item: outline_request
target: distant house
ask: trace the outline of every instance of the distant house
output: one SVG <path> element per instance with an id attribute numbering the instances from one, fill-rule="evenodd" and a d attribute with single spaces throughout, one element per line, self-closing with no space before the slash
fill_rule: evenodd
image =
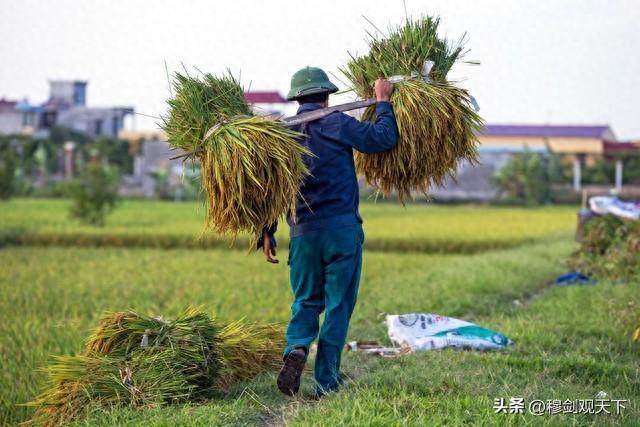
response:
<path id="1" fill-rule="evenodd" d="M 51 80 L 50 85 L 50 92 L 48 100 L 41 105 L 33 106 L 26 100 L 20 101 L 0 100 L 0 134 L 27 134 L 46 135 L 49 129 L 56 126 L 66 127 L 82 133 L 90 137 L 105 136 L 114 139 L 123 128 L 125 117 L 134 114 L 133 107 L 124 106 L 108 107 L 86 107 L 86 92 L 87 82 L 75 80 Z"/>
<path id="2" fill-rule="evenodd" d="M 154 174 L 164 169 L 168 169 L 172 172 L 179 170 L 181 173 L 182 161 L 179 159 L 170 160 L 179 152 L 172 152 L 168 143 L 166 135 L 163 131 L 159 130 L 153 131 L 143 131 L 123 130 L 119 133 L 118 138 L 129 142 L 130 146 L 129 148 L 134 158 L 133 171 L 133 175 L 124 177 L 121 186 L 121 193 L 132 195 L 143 195 L 147 197 L 155 197 L 155 183 Z"/>
<path id="3" fill-rule="evenodd" d="M 277 91 L 251 91 L 245 93 L 245 100 L 249 103 L 256 114 L 268 116 L 280 116 L 286 113 L 286 108 L 289 102 Z"/>
<path id="4" fill-rule="evenodd" d="M 17 107 L 18 101 L 10 100 L 3 98 L 0 101 L 0 133 L 13 134 L 21 133 L 23 126 L 22 114 Z"/>
<path id="5" fill-rule="evenodd" d="M 431 196 L 441 199 L 467 199 L 490 200 L 496 196 L 496 191 L 491 184 L 491 177 L 507 163 L 514 154 L 527 150 L 539 152 L 551 152 L 562 155 L 563 161 L 573 164 L 573 189 L 579 191 L 582 187 L 581 176 L 583 167 L 594 163 L 598 157 L 611 155 L 612 150 L 634 150 L 639 149 L 633 144 L 615 141 L 616 137 L 610 126 L 606 125 L 573 126 L 565 125 L 522 125 L 488 124 L 479 136 L 480 165 L 474 166 L 464 163 L 459 165 L 456 181 L 449 179 L 442 187 L 433 189 Z M 616 175 L 616 187 L 621 186 L 621 162 L 617 166 L 620 170 Z"/>
<path id="6" fill-rule="evenodd" d="M 563 154 L 602 154 L 603 141 L 615 141 L 615 136 L 611 128 L 607 125 L 581 126 L 533 125 L 487 125 L 480 136 L 481 147 L 492 150 L 503 149 L 508 151 L 521 150 L 526 147 L 532 150 L 537 150 L 549 148 L 552 152 Z"/>

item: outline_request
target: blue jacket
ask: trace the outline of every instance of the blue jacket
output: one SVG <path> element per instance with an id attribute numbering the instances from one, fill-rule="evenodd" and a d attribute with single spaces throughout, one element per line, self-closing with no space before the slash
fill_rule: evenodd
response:
<path id="1" fill-rule="evenodd" d="M 353 156 L 353 149 L 363 153 L 375 153 L 389 150 L 395 146 L 398 136 L 397 128 L 391 104 L 387 102 L 378 102 L 376 106 L 377 119 L 375 123 L 361 122 L 347 114 L 335 112 L 319 120 L 301 125 L 293 129 L 307 135 L 300 142 L 312 152 L 315 157 L 307 156 L 304 160 L 311 174 L 305 180 L 301 188 L 301 197 L 297 202 L 295 223 L 290 212 L 287 218 L 291 238 L 312 231 L 363 223 L 358 211 L 359 199 L 359 191 Z M 297 114 L 322 108 L 319 104 L 310 103 L 301 105 Z M 272 236 L 277 224 L 264 229 Z"/>

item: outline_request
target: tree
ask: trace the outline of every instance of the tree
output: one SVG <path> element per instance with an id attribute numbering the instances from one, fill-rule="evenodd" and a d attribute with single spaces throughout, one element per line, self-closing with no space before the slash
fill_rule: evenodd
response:
<path id="1" fill-rule="evenodd" d="M 551 153 L 543 154 L 533 152 L 525 148 L 524 152 L 515 155 L 492 179 L 493 184 L 497 187 L 498 193 L 508 201 L 530 205 L 542 204 L 551 200 L 551 184 L 563 182 L 564 174 L 558 156 Z"/>
<path id="2" fill-rule="evenodd" d="M 103 166 L 96 162 L 87 165 L 85 169 L 80 176 L 72 181 L 69 186 L 69 192 L 73 201 L 70 212 L 71 216 L 78 219 L 84 223 L 99 226 L 104 225 L 107 214 L 113 210 L 118 200 L 119 177 L 113 168 Z"/>
<path id="3" fill-rule="evenodd" d="M 9 140 L 3 139 L 0 143 L 0 199 L 7 199 L 11 197 L 14 191 L 16 165 L 17 161 L 13 147 L 11 145 Z"/>
<path id="4" fill-rule="evenodd" d="M 76 130 L 64 127 L 57 126 L 50 129 L 49 139 L 55 144 L 61 146 L 68 141 L 73 141 L 81 145 L 87 144 L 93 141 L 91 138 L 85 134 Z"/>
<path id="5" fill-rule="evenodd" d="M 623 182 L 626 184 L 640 184 L 640 155 L 631 153 L 627 154 L 620 154 L 613 159 L 599 158 L 594 165 L 584 169 L 583 174 L 583 183 L 587 184 L 614 185 L 615 173 L 615 166 L 616 160 L 621 160 L 623 164 Z"/>
<path id="6" fill-rule="evenodd" d="M 133 157 L 130 153 L 129 144 L 126 140 L 113 139 L 102 136 L 95 139 L 94 145 L 98 153 L 98 156 L 109 164 L 117 166 L 122 173 L 133 173 Z"/>

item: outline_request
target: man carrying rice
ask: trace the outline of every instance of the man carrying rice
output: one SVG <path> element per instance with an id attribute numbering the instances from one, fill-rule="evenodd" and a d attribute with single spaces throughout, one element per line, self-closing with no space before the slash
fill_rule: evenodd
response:
<path id="1" fill-rule="evenodd" d="M 362 153 L 373 153 L 386 151 L 394 147 L 399 136 L 390 98 L 393 88 L 389 81 L 381 79 L 375 82 L 376 118 L 374 122 L 361 122 L 343 113 L 335 112 L 319 120 L 301 125 L 294 129 L 306 135 L 300 142 L 314 154 L 304 159 L 310 173 L 301 186 L 295 212 L 289 212 L 287 220 L 290 227 L 290 245 L 289 250 L 290 280 L 293 293 L 292 316 L 287 328 L 284 364 L 277 380 L 278 389 L 290 396 L 299 391 L 300 379 L 312 342 L 318 337 L 317 354 L 315 364 L 316 391 L 319 396 L 338 389 L 342 381 L 339 373 L 342 348 L 345 342 L 350 318 L 355 305 L 361 272 L 363 235 L 361 218 L 358 211 L 359 191 L 353 156 L 354 149 Z M 298 114 L 327 107 L 329 94 L 339 90 L 320 68 L 306 67 L 293 74 L 287 100 L 296 100 L 299 104 Z M 274 235 L 276 224 L 265 229 L 258 243 L 268 262 L 277 263 Z M 326 318 L 320 328 L 319 317 L 324 310 Z"/>

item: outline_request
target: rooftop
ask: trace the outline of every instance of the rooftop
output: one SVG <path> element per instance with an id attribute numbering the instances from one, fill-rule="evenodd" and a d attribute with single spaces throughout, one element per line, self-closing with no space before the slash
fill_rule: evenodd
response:
<path id="1" fill-rule="evenodd" d="M 613 133 L 611 129 L 608 125 L 592 125 L 588 126 L 572 125 L 486 125 L 482 134 L 488 136 L 512 136 L 545 137 L 566 137 L 585 138 L 608 139 L 613 139 Z"/>
<path id="2" fill-rule="evenodd" d="M 246 101 L 252 104 L 259 103 L 283 103 L 288 102 L 276 91 L 252 91 L 244 93 Z"/>
<path id="3" fill-rule="evenodd" d="M 15 108 L 17 103 L 17 101 L 11 100 L 9 100 L 5 98 L 1 98 L 0 101 L 0 108 L 7 109 Z"/>
<path id="4" fill-rule="evenodd" d="M 640 142 L 629 142 L 613 141 L 609 141 L 605 140 L 603 143 L 603 151 L 605 155 L 609 155 L 613 156 L 617 154 L 636 153 L 640 152 Z"/>

